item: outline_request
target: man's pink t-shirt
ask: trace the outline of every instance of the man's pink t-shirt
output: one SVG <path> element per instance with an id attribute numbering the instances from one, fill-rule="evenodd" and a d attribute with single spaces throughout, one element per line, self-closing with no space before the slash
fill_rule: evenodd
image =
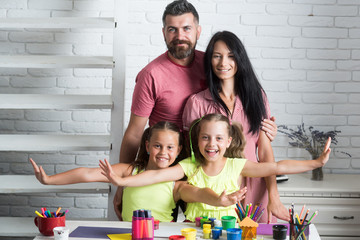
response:
<path id="1" fill-rule="evenodd" d="M 166 52 L 155 59 L 142 69 L 137 76 L 136 83 L 133 95 L 131 111 L 135 115 L 149 118 L 149 125 L 151 126 L 160 121 L 167 121 L 175 123 L 182 129 L 182 117 L 183 109 L 189 96 L 193 94 L 201 91 L 206 88 L 206 84 L 203 61 L 204 52 L 195 51 L 195 58 L 189 66 L 181 66 L 171 61 Z"/>

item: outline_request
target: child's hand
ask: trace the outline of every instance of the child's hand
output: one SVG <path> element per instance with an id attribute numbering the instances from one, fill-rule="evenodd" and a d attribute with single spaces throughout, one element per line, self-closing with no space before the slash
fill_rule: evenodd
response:
<path id="1" fill-rule="evenodd" d="M 45 185 L 47 185 L 49 181 L 49 177 L 45 172 L 42 167 L 43 166 L 38 167 L 38 166 L 31 158 L 29 159 L 34 169 L 35 175 L 39 182 Z"/>
<path id="2" fill-rule="evenodd" d="M 101 174 L 108 178 L 111 183 L 116 186 L 121 186 L 122 178 L 115 173 L 112 168 L 111 164 L 105 159 L 104 158 L 104 162 L 100 160 L 99 161 L 99 165 L 102 171 Z"/>
<path id="3" fill-rule="evenodd" d="M 227 207 L 233 205 L 242 200 L 246 197 L 245 196 L 247 189 L 245 186 L 244 188 L 240 189 L 237 191 L 230 194 L 226 194 L 226 190 L 223 191 L 219 197 L 219 205 L 225 207 Z"/>
<path id="4" fill-rule="evenodd" d="M 328 161 L 329 159 L 329 157 L 331 150 L 330 146 L 331 142 L 331 137 L 329 137 L 325 145 L 322 153 L 317 160 L 320 163 L 320 167 L 324 166 Z"/>

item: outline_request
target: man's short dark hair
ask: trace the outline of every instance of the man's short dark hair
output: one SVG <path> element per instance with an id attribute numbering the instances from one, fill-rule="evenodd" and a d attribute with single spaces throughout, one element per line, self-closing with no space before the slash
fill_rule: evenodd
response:
<path id="1" fill-rule="evenodd" d="M 165 10 L 162 17 L 163 25 L 164 26 L 165 26 L 165 22 L 166 16 L 170 15 L 173 16 L 177 16 L 182 15 L 186 13 L 192 13 L 197 23 L 199 23 L 199 17 L 198 13 L 193 5 L 186 0 L 176 0 L 166 6 Z"/>

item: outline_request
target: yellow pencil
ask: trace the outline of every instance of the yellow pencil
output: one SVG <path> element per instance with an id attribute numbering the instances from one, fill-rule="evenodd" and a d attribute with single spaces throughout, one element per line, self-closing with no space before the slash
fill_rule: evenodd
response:
<path id="1" fill-rule="evenodd" d="M 35 212 L 38 216 L 43 218 L 44 216 L 37 211 L 35 211 Z"/>

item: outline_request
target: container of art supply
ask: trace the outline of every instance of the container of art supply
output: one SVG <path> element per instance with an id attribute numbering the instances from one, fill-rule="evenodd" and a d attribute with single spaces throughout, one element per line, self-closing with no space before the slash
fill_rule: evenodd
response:
<path id="1" fill-rule="evenodd" d="M 202 218 L 200 221 L 200 227 L 203 228 L 204 221 L 205 222 L 209 220 L 206 218 Z"/>
<path id="2" fill-rule="evenodd" d="M 231 216 L 224 216 L 221 218 L 222 224 L 222 226 L 224 230 L 227 230 L 229 228 L 235 228 L 236 218 L 237 217 Z"/>
<path id="3" fill-rule="evenodd" d="M 132 240 L 141 240 L 145 239 L 149 240 L 154 238 L 154 219 L 151 215 L 151 211 L 149 210 L 135 210 L 134 212 L 133 210 L 132 225 Z"/>
<path id="4" fill-rule="evenodd" d="M 69 228 L 65 227 L 55 227 L 53 230 L 54 236 L 54 240 L 68 240 L 69 238 Z"/>
<path id="5" fill-rule="evenodd" d="M 155 230 L 159 229 L 159 225 L 160 221 L 156 219 L 154 219 L 154 230 Z"/>
<path id="6" fill-rule="evenodd" d="M 220 236 L 222 236 L 222 230 L 223 230 L 222 226 L 215 226 L 214 229 L 216 229 L 220 230 Z"/>
<path id="7" fill-rule="evenodd" d="M 186 240 L 185 236 L 181 235 L 171 235 L 170 237 L 169 235 L 169 240 Z"/>
<path id="8" fill-rule="evenodd" d="M 214 219 L 214 227 L 220 226 L 221 228 L 222 225 L 221 220 L 216 219 L 215 221 Z"/>
<path id="9" fill-rule="evenodd" d="M 299 224 L 291 223 L 289 224 L 290 230 L 290 235 L 289 239 L 292 240 L 303 240 L 308 239 L 309 235 L 309 225 L 311 225 L 306 222 L 308 221 L 305 221 L 304 224 Z M 305 238 L 304 237 L 305 235 Z"/>
<path id="10" fill-rule="evenodd" d="M 245 217 L 239 224 L 239 226 L 242 230 L 242 240 L 251 240 L 257 236 L 257 228 L 259 224 L 254 221 L 249 217 Z"/>
<path id="11" fill-rule="evenodd" d="M 187 240 L 195 240 L 196 238 L 196 236 L 197 230 L 193 228 L 184 228 L 182 229 L 181 230 L 181 235 L 185 237 L 186 239 Z"/>
<path id="12" fill-rule="evenodd" d="M 273 239 L 278 240 L 282 240 L 286 239 L 288 227 L 286 225 L 276 224 L 278 225 L 274 225 L 272 226 L 273 234 Z"/>
<path id="13" fill-rule="evenodd" d="M 210 239 L 211 229 L 212 228 L 204 228 L 203 231 L 203 238 L 206 239 Z"/>
<path id="14" fill-rule="evenodd" d="M 227 240 L 241 240 L 242 238 L 242 230 L 238 228 L 228 228 L 227 231 Z"/>
<path id="15" fill-rule="evenodd" d="M 214 222 L 209 220 L 206 221 L 202 224 L 209 224 L 211 227 L 212 229 L 214 226 Z"/>
<path id="16" fill-rule="evenodd" d="M 205 223 L 203 225 L 203 229 L 211 229 L 211 224 Z"/>
<path id="17" fill-rule="evenodd" d="M 219 239 L 221 235 L 222 229 L 221 230 L 216 228 L 214 229 L 212 229 L 212 238 L 215 239 Z"/>
<path id="18" fill-rule="evenodd" d="M 196 227 L 201 227 L 201 222 L 200 222 L 202 218 L 203 217 L 196 217 L 195 219 L 195 223 Z"/>
<path id="19" fill-rule="evenodd" d="M 37 227 L 38 228 L 40 233 L 46 236 L 54 236 L 54 234 L 53 229 L 56 227 L 65 227 L 65 219 L 66 219 L 65 215 L 61 217 L 47 217 L 49 218 L 41 217 L 35 217 L 34 219 L 34 223 Z"/>

